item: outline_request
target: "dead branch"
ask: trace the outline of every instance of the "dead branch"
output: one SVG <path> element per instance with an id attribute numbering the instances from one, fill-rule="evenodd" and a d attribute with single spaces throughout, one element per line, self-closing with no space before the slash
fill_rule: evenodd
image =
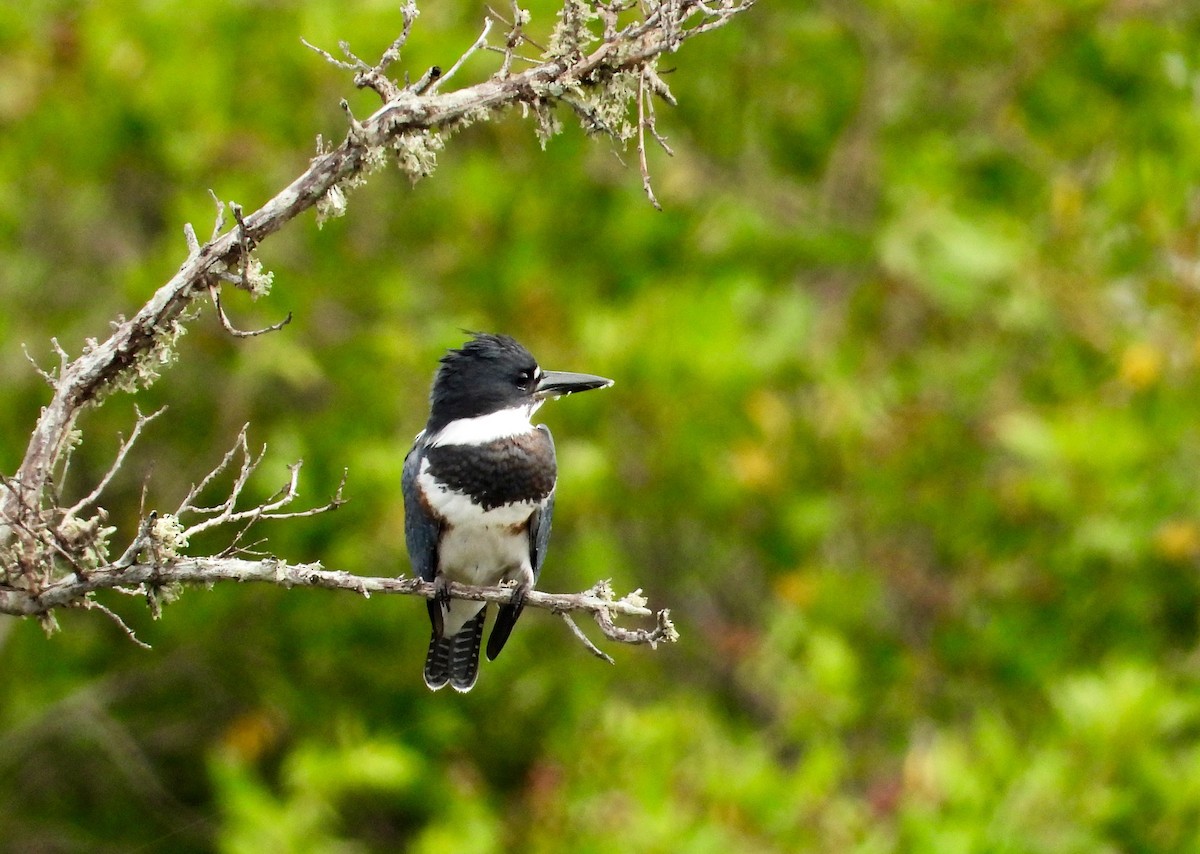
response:
<path id="1" fill-rule="evenodd" d="M 493 119 L 510 107 L 524 105 L 539 117 L 539 135 L 551 125 L 544 124 L 547 106 L 567 98 L 581 115 L 602 116 L 601 104 L 625 104 L 634 94 L 613 82 L 652 67 L 660 55 L 677 50 L 684 41 L 723 25 L 752 6 L 755 0 L 668 0 L 646 5 L 647 13 L 610 3 L 603 5 L 601 32 L 591 30 L 598 13 L 576 0 L 568 0 L 540 63 L 443 94 L 437 89 L 451 74 L 432 80 L 421 94 L 388 81 L 384 72 L 396 61 L 417 17 L 414 2 L 402 6 L 403 32 L 372 68 L 345 48 L 346 62 L 318 49 L 336 67 L 355 71 L 355 84 L 376 90 L 385 103 L 349 133 L 339 146 L 316 157 L 303 173 L 256 211 L 244 216 L 236 207 L 237 227 L 224 231 L 224 207 L 220 202 L 212 240 L 196 247 L 194 230 L 187 230 L 188 254 L 180 268 L 133 317 L 120 322 L 107 340 L 90 344 L 72 361 L 58 348 L 64 364 L 54 381 L 55 394 L 40 416 L 14 480 L 20 487 L 21 501 L 12 490 L 0 495 L 0 517 L 12 518 L 23 506 L 41 508 L 49 479 L 65 450 L 79 410 L 114 388 L 132 389 L 152 382 L 179 334 L 193 301 L 233 271 L 241 271 L 241 286 L 256 291 L 249 251 L 304 211 L 320 205 L 327 216 L 345 212 L 345 191 L 382 164 L 391 150 L 414 179 L 430 173 L 443 135 L 475 121 Z M 488 26 L 455 66 L 486 44 Z M 634 19 L 618 29 L 614 15 L 633 12 Z"/>
<path id="2" fill-rule="evenodd" d="M 343 496 L 347 476 L 345 472 L 334 496 L 324 505 L 303 510 L 289 511 L 282 510 L 299 496 L 299 475 L 304 461 L 298 461 L 288 466 L 289 479 L 271 498 L 250 508 L 238 509 L 238 505 L 248 481 L 265 457 L 266 445 L 262 447 L 256 456 L 249 451 L 246 424 L 239 433 L 234 443 L 221 460 L 198 484 L 192 486 L 171 518 L 179 521 L 180 528 L 176 535 L 183 544 L 192 537 L 211 528 L 245 523 L 248 527 L 261 520 L 279 520 L 309 517 L 335 510 L 347 501 Z M 241 464 L 225 499 L 218 505 L 207 507 L 198 504 L 199 497 L 229 469 L 234 459 L 241 456 Z M 184 525 L 182 520 L 191 517 L 208 517 L 191 525 Z"/>
<path id="3" fill-rule="evenodd" d="M 83 578 L 64 578 L 37 592 L 0 587 L 0 613 L 18 616 L 37 616 L 51 613 L 56 608 L 91 601 L 91 594 L 105 589 L 142 587 L 148 590 L 176 585 L 209 585 L 226 581 L 269 583 L 286 588 L 303 587 L 350 591 L 369 599 L 373 595 L 413 595 L 432 600 L 437 594 L 434 584 L 413 578 L 360 576 L 324 569 L 319 563 L 291 564 L 277 559 L 249 560 L 238 558 L 185 557 L 162 563 L 143 562 L 123 566 L 120 562 L 94 570 Z M 525 606 L 565 616 L 577 612 L 590 613 L 606 638 L 619 643 L 655 645 L 679 640 L 666 610 L 652 612 L 638 591 L 618 600 L 606 581 L 587 591 L 574 594 L 555 594 L 534 590 L 526 593 Z M 449 590 L 450 597 L 506 605 L 512 601 L 512 587 L 475 587 L 451 583 Z M 656 618 L 654 629 L 632 629 L 616 626 L 614 617 Z M 570 619 L 574 632 L 593 653 L 610 660 L 593 645 Z M 105 609 L 109 617 L 121 622 L 109 609 Z M 153 527 L 152 523 L 142 525 L 144 531 Z"/>
<path id="4" fill-rule="evenodd" d="M 431 173 L 447 137 L 474 122 L 493 120 L 514 106 L 533 116 L 542 146 L 562 128 L 554 110 L 559 103 L 569 105 L 589 133 L 607 134 L 622 144 L 635 135 L 630 112 L 636 114 L 636 141 L 643 187 L 656 208 L 645 151 L 647 131 L 670 153 L 656 125 L 652 94 L 673 105 L 674 98 L 656 71 L 657 60 L 691 38 L 723 25 L 752 6 L 755 0 L 656 0 L 650 2 L 566 0 L 544 48 L 526 34 L 531 15 L 512 0 L 511 22 L 489 8 L 480 34 L 445 74 L 435 65 L 410 86 L 389 76 L 412 32 L 418 14 L 414 0 L 401 5 L 402 31 L 372 66 L 342 42 L 342 58 L 303 42 L 337 69 L 352 72 L 354 85 L 376 92 L 383 103 L 370 117 L 358 121 L 343 100 L 348 126 L 341 144 L 329 146 L 320 137 L 310 166 L 256 211 L 248 212 L 210 192 L 217 210 L 210 239 L 202 245 L 191 223 L 183 226 L 187 253 L 180 267 L 131 318 L 119 317 L 105 341 L 89 340 L 74 359 L 51 338 L 60 366 L 48 371 L 26 356 L 54 392 L 37 421 L 19 467 L 12 477 L 0 476 L 0 613 L 37 617 L 51 629 L 57 607 L 99 609 L 132 636 L 119 614 L 92 598 L 98 590 L 142 591 L 156 616 L 170 586 L 234 580 L 432 597 L 434 587 L 418 580 L 367 578 L 325 571 L 316 564 L 291 566 L 268 555 L 256 560 L 242 538 L 258 521 L 302 518 L 334 510 L 344 502 L 341 485 L 328 503 L 307 509 L 290 509 L 299 494 L 300 461 L 291 466 L 285 484 L 268 500 L 245 507 L 244 492 L 265 451 L 251 454 L 244 427 L 228 454 L 188 493 L 174 514 L 147 513 L 119 559 L 109 558 L 113 528 L 99 502 L 143 429 L 158 413 L 138 419 L 106 474 L 72 506 L 63 508 L 59 493 L 66 479 L 71 450 L 81 440 L 75 421 L 85 407 L 98 405 L 113 391 L 133 391 L 151 384 L 172 357 L 175 343 L 208 294 L 223 328 L 238 339 L 281 329 L 291 318 L 253 332 L 236 329 L 221 302 L 221 286 L 227 283 L 256 297 L 268 294 L 273 278 L 253 253 L 265 240 L 305 211 L 315 208 L 319 222 L 346 212 L 347 194 L 391 159 L 414 181 Z M 655 644 L 677 639 L 666 610 L 652 615 L 637 593 L 618 601 L 604 583 L 582 595 L 528 593 L 526 604 L 558 613 L 594 654 L 606 658 L 571 620 L 570 612 L 590 612 L 607 638 L 624 643 Z M 442 93 L 441 89 L 480 51 L 501 53 L 499 68 L 487 80 Z M 237 529 L 218 558 L 185 556 L 189 538 L 222 525 Z M 451 586 L 451 596 L 498 603 L 510 602 L 512 589 Z M 654 629 L 627 629 L 614 625 L 614 616 L 656 616 Z M 201 497 L 226 475 L 232 479 L 220 502 L 205 507 Z M 503 46 L 488 44 L 496 20 L 508 27 Z M 542 51 L 537 60 L 516 53 L 526 45 Z M 513 70 L 518 59 L 529 67 Z"/>
<path id="5" fill-rule="evenodd" d="M 637 150 L 639 158 L 639 165 L 642 178 L 643 190 L 654 209 L 661 211 L 662 207 L 653 191 L 646 153 L 645 136 L 647 128 L 654 126 L 654 118 L 652 108 L 648 115 L 646 111 L 645 96 L 647 87 L 645 70 L 643 69 L 639 76 L 637 95 L 638 129 L 637 136 Z"/>

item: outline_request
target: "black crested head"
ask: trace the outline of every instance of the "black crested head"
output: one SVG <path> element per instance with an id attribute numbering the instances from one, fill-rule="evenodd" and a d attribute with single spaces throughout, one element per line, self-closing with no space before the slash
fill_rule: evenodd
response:
<path id="1" fill-rule="evenodd" d="M 537 361 L 528 350 L 508 335 L 476 333 L 461 348 L 449 350 L 441 360 L 441 365 L 435 377 L 430 399 L 431 411 L 427 432 L 436 432 L 455 419 L 481 416 L 525 403 L 533 403 L 538 371 Z"/>
<path id="2" fill-rule="evenodd" d="M 589 374 L 541 370 L 530 352 L 508 335 L 475 333 L 471 340 L 458 349 L 447 352 L 435 377 L 431 395 L 431 412 L 425 431 L 430 437 L 457 419 L 474 418 L 509 409 L 527 407 L 527 417 L 544 401 L 584 391 L 612 386 L 612 380 Z"/>

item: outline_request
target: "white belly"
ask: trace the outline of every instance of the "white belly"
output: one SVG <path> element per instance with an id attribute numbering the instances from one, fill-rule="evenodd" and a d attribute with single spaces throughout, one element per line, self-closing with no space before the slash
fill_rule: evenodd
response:
<path id="1" fill-rule="evenodd" d="M 516 579 L 528 572 L 531 576 L 529 535 L 525 527 L 515 532 L 510 524 L 486 525 L 457 525 L 444 533 L 440 544 L 439 561 L 442 572 L 451 581 L 480 586 L 493 585 L 507 579 Z"/>

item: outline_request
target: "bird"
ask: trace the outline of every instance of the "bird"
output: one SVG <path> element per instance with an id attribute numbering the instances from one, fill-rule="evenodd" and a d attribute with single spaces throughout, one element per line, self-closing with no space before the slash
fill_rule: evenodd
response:
<path id="1" fill-rule="evenodd" d="M 449 598 L 449 582 L 481 586 L 513 584 L 512 601 L 499 607 L 486 649 L 489 661 L 498 657 L 522 611 L 525 599 L 538 581 L 549 541 L 557 480 L 556 450 L 549 429 L 530 420 L 545 400 L 614 385 L 611 379 L 589 374 L 542 370 L 531 352 L 507 334 L 473 333 L 469 341 L 443 355 L 431 386 L 429 419 L 405 459 L 402 478 L 407 550 L 416 576 L 435 585 L 435 598 L 426 601 L 432 630 L 424 668 L 424 682 L 434 692 L 448 685 L 463 694 L 476 685 L 487 603 Z"/>

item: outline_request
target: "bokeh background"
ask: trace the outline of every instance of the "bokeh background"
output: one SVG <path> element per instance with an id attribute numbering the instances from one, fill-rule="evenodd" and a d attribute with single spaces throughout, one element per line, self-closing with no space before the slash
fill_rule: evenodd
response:
<path id="1" fill-rule="evenodd" d="M 659 117 L 677 156 L 650 153 L 662 214 L 643 198 L 634 155 L 571 127 L 543 151 L 520 117 L 471 128 L 449 142 L 435 176 L 414 186 L 393 169 L 351 194 L 349 214 L 318 229 L 311 213 L 266 243 L 259 254 L 276 279 L 269 299 L 227 298 L 229 312 L 243 328 L 296 316 L 283 333 L 233 341 L 205 309 L 157 385 L 87 413 L 67 492 L 82 495 L 103 472 L 135 412 L 169 404 L 114 487 L 107 507 L 128 538 L 147 478 L 146 506 L 170 511 L 249 421 L 252 442 L 269 446 L 252 491 L 269 496 L 302 457 L 304 498 L 321 503 L 348 467 L 350 503 L 331 516 L 261 526 L 274 553 L 367 575 L 406 572 L 399 484 L 403 453 L 422 424 L 435 359 L 469 329 L 508 331 L 549 366 L 615 376 L 614 389 L 545 407 L 558 441 L 562 481 L 544 590 L 575 592 L 604 577 L 672 610 L 683 639 L 667 649 L 613 648 L 615 668 L 591 658 L 556 619 L 531 611 L 470 695 L 429 694 L 420 676 L 428 629 L 421 601 L 232 584 L 186 591 L 155 623 L 137 598 L 106 597 L 154 650 L 138 649 L 98 613 L 67 613 L 50 639 L 34 621 L 0 621 L 0 849 L 25 852 L 124 851 L 1159 852 L 1200 850 L 1200 193 L 1200 8 L 1167 0 L 943 3 L 930 0 L 767 2 L 663 62 L 681 106 Z M 0 3 L 0 470 L 13 472 L 46 391 L 21 351 L 52 364 L 51 335 L 72 353 L 141 304 L 184 258 L 183 222 L 207 234 L 214 214 L 207 190 L 255 208 L 303 169 L 319 135 L 342 137 L 341 96 L 365 116 L 376 104 L 299 41 L 377 56 L 401 26 L 396 2 L 18 3 Z M 476 37 L 484 9 L 475 2 L 426 2 L 400 69 L 447 65 Z M 550 32 L 554 3 L 530 0 L 535 40 Z M 459 82 L 486 78 L 498 57 L 478 54 Z"/>

